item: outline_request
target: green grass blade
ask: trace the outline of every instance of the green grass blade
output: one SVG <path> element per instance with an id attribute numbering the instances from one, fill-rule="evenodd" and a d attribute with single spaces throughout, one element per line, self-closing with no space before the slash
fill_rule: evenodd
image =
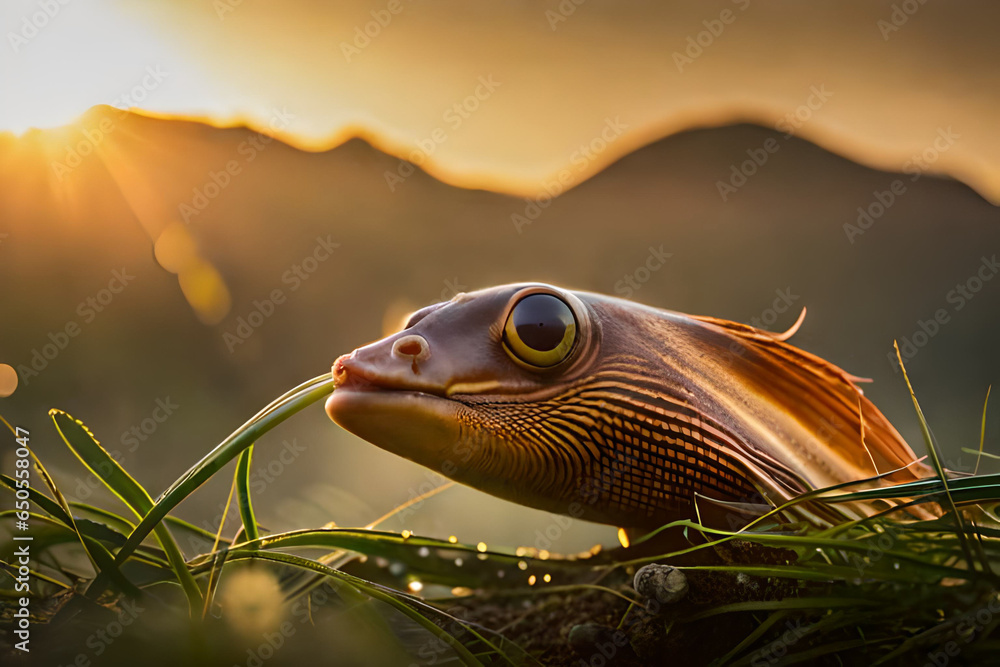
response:
<path id="1" fill-rule="evenodd" d="M 73 517 L 55 501 L 36 489 L 29 487 L 28 491 L 29 495 L 29 500 L 38 507 L 62 523 L 67 527 L 72 529 L 73 525 Z M 0 483 L 13 492 L 17 489 L 15 480 L 6 475 L 0 475 Z"/>
<path id="2" fill-rule="evenodd" d="M 476 562 L 488 561 L 491 567 L 504 567 L 515 572 L 519 561 L 534 561 L 529 557 L 494 551 L 481 551 L 475 546 L 416 536 L 405 537 L 397 533 L 360 529 L 338 528 L 296 530 L 265 536 L 256 541 L 233 545 L 234 550 L 264 549 L 269 550 L 298 548 L 303 549 L 320 548 L 384 558 L 405 563 L 411 572 L 419 573 L 423 581 L 455 586 L 467 584 L 470 578 L 476 577 Z M 552 573 L 567 569 L 590 568 L 592 564 L 582 561 L 547 560 L 544 565 Z M 424 548 L 439 553 L 447 553 L 448 557 L 428 558 L 419 554 Z M 462 557 L 469 562 L 469 566 L 456 571 L 454 557 Z M 196 574 L 204 572 L 203 565 L 195 569 Z"/>
<path id="3" fill-rule="evenodd" d="M 859 500 L 892 499 L 925 496 L 924 502 L 936 501 L 935 496 L 945 496 L 945 486 L 938 477 L 903 483 L 884 488 L 867 489 L 843 494 L 827 496 L 821 499 L 825 502 L 845 502 Z M 952 479 L 948 481 L 948 490 L 957 502 L 978 502 L 1000 501 L 1000 474 L 989 474 Z M 989 453 L 984 451 L 983 456 L 994 457 Z M 963 450 L 973 452 L 975 450 Z"/>
<path id="4" fill-rule="evenodd" d="M 130 595 L 137 596 L 141 595 L 140 590 L 122 574 L 120 570 L 114 563 L 114 558 L 110 551 L 98 540 L 86 533 L 86 523 L 83 529 L 67 526 L 61 522 L 41 514 L 33 514 L 34 520 L 41 524 L 47 524 L 50 529 L 54 529 L 60 536 L 54 540 L 52 544 L 69 542 L 80 544 L 91 560 L 95 571 L 105 575 L 123 592 Z M 39 544 L 38 536 L 36 531 L 35 545 Z"/>
<path id="5" fill-rule="evenodd" d="M 250 494 L 250 472 L 253 449 L 253 444 L 245 450 L 239 456 L 236 474 L 236 485 L 239 511 L 247 541 L 256 541 L 260 537 L 259 529 L 252 506 Z"/>
<path id="6" fill-rule="evenodd" d="M 260 413 L 258 418 L 249 422 L 228 437 L 172 485 L 144 517 L 117 556 L 118 563 L 124 561 L 150 532 L 162 521 L 169 512 L 225 465 L 267 432 L 301 410 L 331 393 L 333 389 L 333 380 L 330 373 L 301 384 L 301 391 L 289 392 L 283 402 L 273 404 Z M 97 580 L 93 585 L 99 587 L 104 583 Z"/>
<path id="7" fill-rule="evenodd" d="M 70 507 L 95 520 L 108 524 L 126 536 L 130 535 L 135 528 L 137 523 L 109 510 L 81 502 L 70 502 Z M 210 545 L 215 542 L 216 534 L 177 517 L 167 516 L 164 521 L 172 528 L 176 538 L 177 534 L 184 534 L 193 539 L 206 542 Z M 220 542 L 226 546 L 230 545 L 228 539 L 221 539 Z"/>
<path id="8" fill-rule="evenodd" d="M 48 515 L 31 512 L 30 517 L 39 523 L 48 525 L 51 529 L 58 532 L 63 537 L 58 541 L 62 543 L 71 542 L 80 543 L 91 540 L 96 540 L 102 544 L 109 543 L 115 546 L 119 546 L 125 542 L 127 536 L 106 525 L 85 519 L 76 519 L 76 531 Z M 144 548 L 135 555 L 136 560 L 152 566 L 172 572 L 163 552 Z M 7 510 L 0 513 L 0 519 L 10 518 L 15 515 L 15 510 Z"/>
<path id="9" fill-rule="evenodd" d="M 113 493 L 120 499 L 134 512 L 140 515 L 146 506 L 152 506 L 152 499 L 144 489 L 110 455 L 99 443 L 94 435 L 83 423 L 62 411 L 53 409 L 50 414 L 61 437 L 76 457 Z"/>
<path id="10" fill-rule="evenodd" d="M 70 590 L 71 586 L 64 582 L 47 575 L 34 569 L 29 568 L 29 572 L 33 578 L 55 585 L 63 590 Z M 19 565 L 14 565 L 0 559 L 0 568 L 14 576 L 18 576 Z"/>
<path id="11" fill-rule="evenodd" d="M 62 439 L 78 459 L 140 518 L 152 509 L 153 501 L 146 491 L 107 452 L 83 423 L 60 410 L 51 410 L 50 414 Z M 189 570 L 177 545 L 165 524 L 159 523 L 154 530 L 156 537 L 165 553 L 188 599 L 192 615 L 200 612 L 203 602 L 201 592 Z"/>
<path id="12" fill-rule="evenodd" d="M 991 390 L 991 386 L 989 386 L 986 395 L 983 406 L 981 422 L 981 431 L 978 455 L 973 475 L 977 474 L 984 447 L 986 426 L 987 412 L 988 402 Z"/>
<path id="13" fill-rule="evenodd" d="M 786 598 L 778 600 L 758 600 L 725 604 L 685 617 L 685 622 L 690 622 L 722 614 L 746 611 L 778 611 L 801 610 L 818 610 L 863 607 L 876 607 L 882 604 L 880 601 L 861 598 L 827 598 L 813 597 L 811 598 Z"/>
<path id="14" fill-rule="evenodd" d="M 898 344 L 894 342 L 897 358 L 918 417 L 924 439 L 934 468 L 941 481 L 948 504 L 948 508 L 953 514 L 959 531 L 962 548 L 970 568 L 975 568 L 972 551 L 965 537 L 964 522 L 950 493 L 948 480 L 927 422 L 914 391 L 903 362 Z"/>
<path id="15" fill-rule="evenodd" d="M 977 457 L 983 457 L 988 458 L 994 460 L 1000 460 L 1000 455 L 999 455 L 984 451 L 981 449 L 975 449 L 964 447 L 960 449 L 964 453 L 968 453 L 977 455 Z M 977 458 L 977 467 L 979 462 Z"/>
<path id="16" fill-rule="evenodd" d="M 106 548 L 100 542 L 84 535 L 79 528 L 73 516 L 69 505 L 45 467 L 32 449 L 28 451 L 41 478 L 53 494 L 54 500 L 29 487 L 29 500 L 51 515 L 75 534 L 96 571 L 101 573 L 106 571 L 121 591 L 138 591 L 124 576 Z M 3 475 L 3 484 L 13 491 L 17 491 L 17 481 Z M 0 420 L 6 427 L 17 434 L 7 420 L 0 416 Z"/>
<path id="17" fill-rule="evenodd" d="M 671 553 L 645 557 L 614 563 L 613 567 L 639 566 L 665 559 L 673 558 L 704 549 L 712 549 L 725 541 L 736 540 L 744 540 L 770 547 L 802 551 L 814 551 L 818 548 L 830 551 L 865 553 L 871 548 L 868 544 L 860 540 L 842 538 L 838 539 L 824 538 L 814 535 L 781 534 L 772 531 L 764 532 L 741 531 L 733 532 L 710 528 L 695 523 L 690 520 L 679 520 L 668 525 L 675 527 L 696 527 L 701 531 L 720 538 L 712 542 L 701 544 Z M 970 573 L 966 570 L 925 561 L 916 553 L 892 549 L 880 551 L 884 559 L 897 560 L 902 563 L 912 563 L 911 571 L 921 569 L 937 577 L 969 578 Z M 820 570 L 804 568 L 802 574 L 805 577 Z M 899 578 L 899 573 L 888 576 Z M 768 572 L 761 575 L 768 576 Z"/>
<path id="18" fill-rule="evenodd" d="M 755 643 L 759 639 L 775 624 L 789 615 L 789 611 L 777 611 L 770 614 L 767 619 L 760 623 L 757 628 L 732 649 L 724 655 L 711 663 L 713 667 L 720 667 L 732 661 L 733 659 Z"/>
<path id="19" fill-rule="evenodd" d="M 82 516 L 88 516 L 94 520 L 105 523 L 122 533 L 127 537 L 134 529 L 135 523 L 120 515 L 114 512 L 85 503 L 75 501 L 70 503 L 71 510 L 74 510 Z"/>

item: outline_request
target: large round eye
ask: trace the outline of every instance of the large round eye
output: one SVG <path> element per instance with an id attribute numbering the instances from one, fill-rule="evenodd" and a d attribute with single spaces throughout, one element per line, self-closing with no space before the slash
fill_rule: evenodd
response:
<path id="1" fill-rule="evenodd" d="M 576 320 L 570 307 L 561 299 L 550 294 L 536 293 L 522 298 L 514 307 L 510 313 L 504 328 L 504 343 L 508 351 L 519 360 L 527 364 L 538 367 L 550 367 L 558 364 L 568 356 L 574 345 L 577 334 Z"/>

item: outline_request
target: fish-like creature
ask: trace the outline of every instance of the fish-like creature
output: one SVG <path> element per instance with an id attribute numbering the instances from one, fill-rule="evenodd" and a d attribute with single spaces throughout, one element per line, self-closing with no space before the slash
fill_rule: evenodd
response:
<path id="1" fill-rule="evenodd" d="M 467 485 L 522 505 L 632 529 L 648 529 L 682 518 L 705 518 L 705 508 L 775 507 L 809 490 L 882 474 L 895 483 L 931 475 L 897 431 L 856 386 L 857 379 L 830 363 L 784 342 L 794 331 L 777 334 L 729 321 L 662 310 L 616 298 L 533 283 L 504 285 L 459 295 L 414 313 L 401 331 L 338 358 L 333 367 L 336 389 L 325 406 L 331 419 L 361 438 Z"/>

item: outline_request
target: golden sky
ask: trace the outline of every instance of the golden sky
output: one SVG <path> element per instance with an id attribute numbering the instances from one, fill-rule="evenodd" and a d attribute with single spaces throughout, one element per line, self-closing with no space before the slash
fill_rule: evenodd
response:
<path id="1" fill-rule="evenodd" d="M 913 157 L 928 151 L 925 169 L 958 177 L 995 203 L 1000 201 L 1000 133 L 996 133 L 1000 45 L 993 32 L 1000 12 L 987 2 L 937 3 L 827 0 L 807 3 L 740 0 L 671 3 L 594 0 L 495 3 L 407 0 L 284 1 L 238 0 L 88 0 L 6 0 L 0 7 L 0 24 L 6 29 L 0 60 L 4 87 L 0 131 L 64 125 L 95 104 L 130 106 L 156 114 L 202 118 L 224 125 L 244 122 L 276 132 L 294 145 L 318 150 L 337 145 L 350 135 L 363 134 L 386 151 L 423 160 L 425 169 L 449 183 L 529 194 L 566 169 L 573 184 L 637 147 L 684 128 L 748 120 L 772 127 L 781 122 L 801 136 L 864 164 L 898 171 L 914 166 Z M 945 151 L 931 151 L 940 130 L 960 137 Z"/>

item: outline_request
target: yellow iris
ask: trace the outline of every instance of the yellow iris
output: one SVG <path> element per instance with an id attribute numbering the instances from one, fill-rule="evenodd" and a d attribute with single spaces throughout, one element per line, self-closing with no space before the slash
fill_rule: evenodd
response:
<path id="1" fill-rule="evenodd" d="M 575 317 L 567 304 L 554 295 L 537 293 L 526 296 L 515 305 L 508 317 L 504 329 L 505 348 L 516 359 L 533 367 L 545 368 L 557 365 L 568 357 L 575 343 L 577 329 Z"/>

